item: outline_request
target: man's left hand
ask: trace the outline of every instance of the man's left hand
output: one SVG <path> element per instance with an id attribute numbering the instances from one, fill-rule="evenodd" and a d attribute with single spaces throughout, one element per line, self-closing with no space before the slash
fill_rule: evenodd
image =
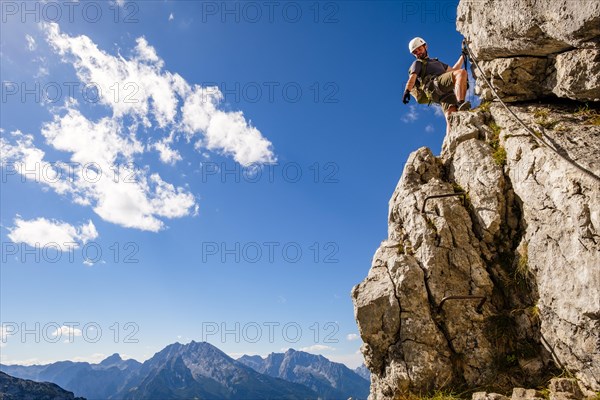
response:
<path id="1" fill-rule="evenodd" d="M 403 98 L 403 102 L 404 104 L 408 104 L 410 100 L 410 91 L 406 90 L 405 90 Z"/>

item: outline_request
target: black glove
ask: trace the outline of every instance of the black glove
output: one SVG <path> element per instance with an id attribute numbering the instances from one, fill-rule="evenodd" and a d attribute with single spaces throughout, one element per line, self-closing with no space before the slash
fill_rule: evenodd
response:
<path id="1" fill-rule="evenodd" d="M 410 100 L 410 92 L 409 90 L 405 90 L 403 98 L 403 102 L 404 104 L 408 104 Z"/>

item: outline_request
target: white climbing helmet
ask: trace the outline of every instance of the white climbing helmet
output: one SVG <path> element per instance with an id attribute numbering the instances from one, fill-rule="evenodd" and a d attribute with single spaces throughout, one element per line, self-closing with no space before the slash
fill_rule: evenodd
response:
<path id="1" fill-rule="evenodd" d="M 412 54 L 414 50 L 421 46 L 426 44 L 426 43 L 423 39 L 419 37 L 414 37 L 409 43 L 409 50 Z"/>

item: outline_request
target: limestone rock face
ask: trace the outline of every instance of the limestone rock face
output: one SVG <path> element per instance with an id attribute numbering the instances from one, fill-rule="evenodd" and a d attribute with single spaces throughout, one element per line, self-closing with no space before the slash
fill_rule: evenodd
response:
<path id="1" fill-rule="evenodd" d="M 543 96 L 554 96 L 583 101 L 600 101 L 600 2 L 593 0 L 574 1 L 570 0 L 486 0 L 480 1 L 460 0 L 457 17 L 457 28 L 468 41 L 486 77 L 491 80 L 504 101 L 521 101 L 530 100 Z M 477 81 L 476 92 L 485 100 L 491 100 L 492 94 L 481 79 Z M 482 73 L 473 67 L 473 73 L 477 77 Z"/>
<path id="2" fill-rule="evenodd" d="M 457 24 L 458 30 L 471 41 L 474 52 L 482 58 L 487 59 L 515 56 L 541 56 L 581 47 L 592 47 L 598 44 L 593 42 L 600 34 L 600 3 L 593 0 L 572 1 L 568 0 L 539 1 L 535 0 L 484 0 L 478 1 L 464 0 L 458 5 Z"/>
<path id="3" fill-rule="evenodd" d="M 506 139 L 507 170 L 516 194 L 521 198 L 523 205 L 523 218 L 528 226 L 523 239 L 528 245 L 528 267 L 536 278 L 539 295 L 537 306 L 540 312 L 541 332 L 554 352 L 558 363 L 575 372 L 585 385 L 596 391 L 600 390 L 600 181 L 552 154 L 544 148 L 533 145 L 525 137 L 511 137 Z M 600 126 L 586 125 L 584 121 L 579 124 L 566 121 L 570 116 L 556 112 L 549 115 L 552 120 L 566 119 L 562 124 L 565 129 L 547 129 L 544 133 L 578 165 L 600 177 Z M 518 128 L 503 113 L 499 113 L 497 119 L 501 125 L 511 130 Z M 521 112 L 522 118 L 535 125 L 534 119 Z M 530 110 L 535 114 L 536 107 L 530 106 Z"/>
<path id="4" fill-rule="evenodd" d="M 598 101 L 600 97 L 600 49 L 578 49 L 557 55 L 554 61 L 554 68 L 556 71 L 556 76 L 548 82 L 547 87 L 552 89 L 552 92 L 559 97 L 563 97 L 573 99 L 593 100 Z"/>
<path id="5" fill-rule="evenodd" d="M 537 128 L 570 162 L 538 143 L 500 106 L 493 104 L 486 110 L 456 113 L 451 118 L 451 127 L 439 158 L 423 147 L 411 154 L 389 204 L 388 237 L 376 252 L 367 278 L 352 289 L 352 294 L 367 367 L 372 371 L 371 399 L 392 399 L 408 392 L 424 392 L 442 388 L 496 386 L 509 393 L 512 387 L 535 387 L 562 368 L 574 373 L 584 390 L 600 391 L 600 177 L 600 144 L 600 129 L 586 113 L 577 113 L 573 106 L 523 105 L 510 107 L 526 122 Z M 467 195 L 434 198 L 426 197 L 463 192 Z M 480 296 L 486 300 L 480 308 Z"/>
<path id="6" fill-rule="evenodd" d="M 551 91 L 546 83 L 549 79 L 552 73 L 556 74 L 551 63 L 546 58 L 530 57 L 510 57 L 508 58 L 501 58 L 488 61 L 479 61 L 480 66 L 500 97 L 507 102 L 531 100 L 535 99 L 539 97 L 549 95 Z M 492 100 L 494 96 L 490 88 L 483 82 L 477 81 L 476 91 L 483 100 Z M 479 77 L 480 75 L 479 71 L 473 68 L 474 76 Z"/>
<path id="7" fill-rule="evenodd" d="M 533 389 L 548 384 L 551 377 L 567 372 L 577 380 L 553 381 L 550 388 L 556 399 L 591 396 L 600 390 L 600 104 L 600 68 L 600 0 L 460 0 L 456 27 L 467 39 L 484 74 L 475 69 L 476 91 L 485 100 L 495 100 L 482 77 L 488 78 L 514 114 L 538 133 L 527 132 L 504 107 L 495 101 L 473 111 L 453 113 L 439 158 L 424 147 L 411 154 L 389 203 L 388 236 L 376 252 L 367 278 L 352 289 L 356 320 L 364 343 L 362 350 L 371 375 L 371 400 L 400 398 L 408 392 L 424 393 L 436 389 L 492 388 L 513 399 L 538 398 L 540 394 Z M 502 394 L 479 392 L 478 399 L 502 398 Z"/>

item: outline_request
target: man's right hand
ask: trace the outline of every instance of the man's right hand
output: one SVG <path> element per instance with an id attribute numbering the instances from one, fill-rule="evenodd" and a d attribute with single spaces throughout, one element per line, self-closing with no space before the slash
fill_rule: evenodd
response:
<path id="1" fill-rule="evenodd" d="M 408 104 L 410 100 L 410 91 L 406 90 L 405 90 L 403 98 L 403 102 L 404 104 Z"/>

